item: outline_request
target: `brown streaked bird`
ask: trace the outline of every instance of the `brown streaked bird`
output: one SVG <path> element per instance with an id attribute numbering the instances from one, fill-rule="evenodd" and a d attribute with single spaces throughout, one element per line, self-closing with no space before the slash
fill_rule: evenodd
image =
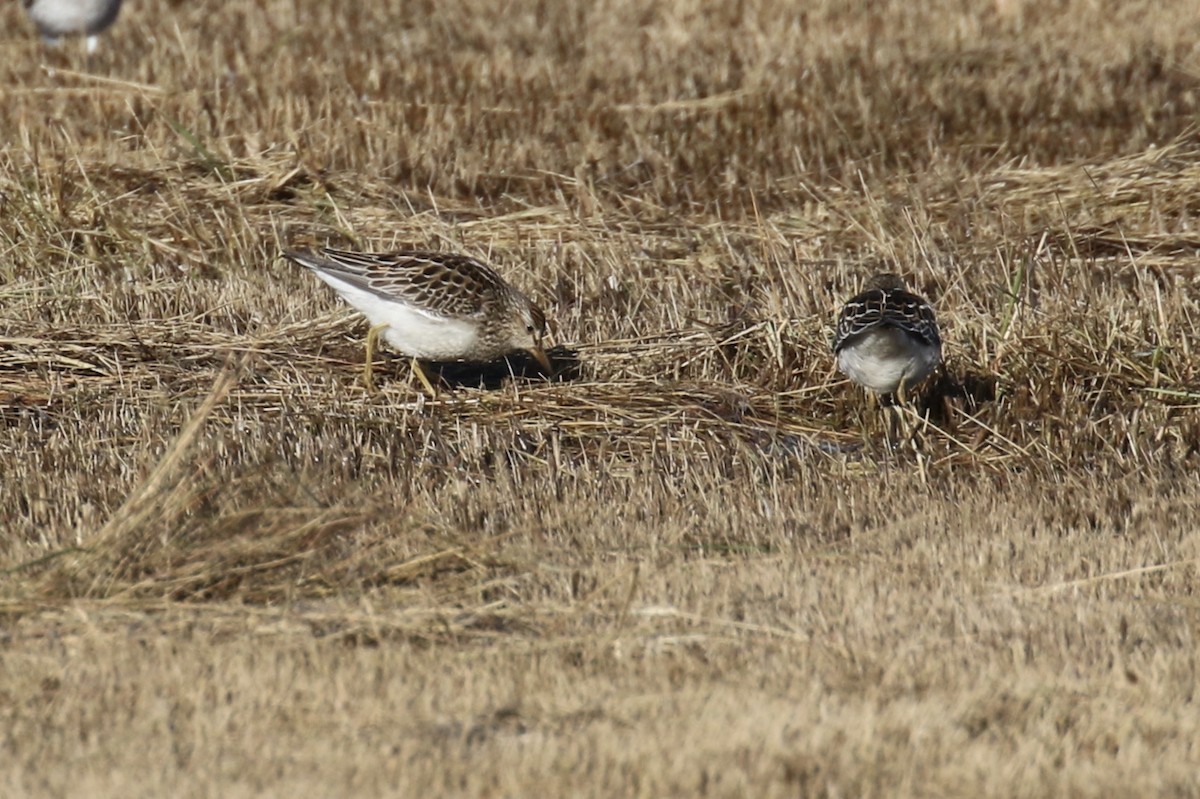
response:
<path id="1" fill-rule="evenodd" d="M 301 251 L 283 252 L 286 258 L 311 270 L 367 318 L 371 325 L 366 344 L 365 382 L 372 388 L 371 369 L 374 343 L 380 335 L 394 349 L 412 358 L 414 371 L 430 394 L 436 393 L 420 365 L 420 361 L 487 363 L 519 350 L 527 352 L 550 374 L 553 367 L 542 345 L 546 324 L 544 314 L 531 300 L 483 262 L 461 254 L 409 251 L 382 253 L 358 253 L 325 248 L 316 253 Z"/>
<path id="2" fill-rule="evenodd" d="M 832 346 L 839 370 L 856 383 L 880 395 L 896 395 L 903 402 L 906 389 L 926 379 L 942 360 L 942 342 L 933 310 L 923 298 L 908 291 L 902 278 L 893 273 L 883 273 L 870 278 L 863 291 L 847 301 L 840 314 Z"/>

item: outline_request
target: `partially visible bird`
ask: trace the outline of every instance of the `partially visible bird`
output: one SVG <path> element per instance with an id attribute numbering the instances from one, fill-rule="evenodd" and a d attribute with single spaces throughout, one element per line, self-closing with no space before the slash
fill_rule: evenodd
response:
<path id="1" fill-rule="evenodd" d="M 297 251 L 283 252 L 286 258 L 309 269 L 367 317 L 371 325 L 367 338 L 364 372 L 367 385 L 371 387 L 371 365 L 375 340 L 381 335 L 391 347 L 413 359 L 413 370 L 431 395 L 436 393 L 419 361 L 487 363 L 519 350 L 529 353 L 548 374 L 554 369 L 542 345 L 546 324 L 543 312 L 523 293 L 508 283 L 487 264 L 465 255 L 419 251 L 402 251 L 387 253 L 357 253 L 326 248 L 317 253 Z"/>
<path id="2" fill-rule="evenodd" d="M 855 382 L 880 395 L 895 395 L 903 402 L 906 389 L 926 379 L 942 360 L 942 342 L 933 310 L 923 298 L 908 291 L 903 280 L 897 274 L 883 273 L 870 278 L 862 291 L 847 302 L 840 313 L 832 346 L 839 370 Z"/>
<path id="3" fill-rule="evenodd" d="M 122 0 L 24 0 L 25 10 L 36 25 L 42 37 L 48 44 L 57 45 L 61 37 L 72 35 L 86 35 L 87 53 L 93 53 L 97 48 L 100 34 L 116 21 Z"/>

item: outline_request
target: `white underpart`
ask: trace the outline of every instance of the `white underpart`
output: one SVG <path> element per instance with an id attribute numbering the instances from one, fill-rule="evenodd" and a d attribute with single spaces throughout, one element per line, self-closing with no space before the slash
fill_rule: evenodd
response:
<path id="1" fill-rule="evenodd" d="M 96 26 L 102 23 L 111 23 L 111 18 L 115 19 L 115 6 L 119 0 L 35 0 L 27 10 L 45 40 L 50 43 L 57 43 L 58 37 L 74 34 L 87 34 L 87 48 L 89 53 L 96 49 L 98 41 Z"/>
<path id="2" fill-rule="evenodd" d="M 454 361 L 462 359 L 473 350 L 478 338 L 478 326 L 473 321 L 453 319 L 432 314 L 395 300 L 388 300 L 327 273 L 316 271 L 317 275 L 340 294 L 349 304 L 364 314 L 372 326 L 388 325 L 380 336 L 394 349 L 409 356 L 431 361 Z"/>
<path id="3" fill-rule="evenodd" d="M 912 386 L 927 378 L 941 360 L 940 348 L 920 341 L 904 331 L 893 327 L 884 327 L 871 330 L 845 346 L 837 353 L 838 368 L 854 381 L 879 394 L 893 394 L 903 382 L 906 387 Z"/>

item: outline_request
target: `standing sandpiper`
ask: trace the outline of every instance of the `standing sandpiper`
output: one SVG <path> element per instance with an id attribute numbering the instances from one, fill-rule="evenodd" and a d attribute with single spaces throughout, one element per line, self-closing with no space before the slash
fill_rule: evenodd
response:
<path id="1" fill-rule="evenodd" d="M 61 37 L 71 35 L 87 35 L 86 46 L 88 54 L 95 52 L 98 45 L 98 36 L 117 19 L 122 0 L 24 0 L 25 9 L 38 28 L 43 40 L 55 46 Z"/>
<path id="2" fill-rule="evenodd" d="M 381 335 L 391 347 L 413 359 L 413 370 L 429 393 L 436 394 L 419 361 L 487 363 L 517 351 L 527 351 L 548 374 L 554 370 L 541 344 L 547 322 L 541 310 L 485 263 L 465 255 L 415 251 L 384 253 L 357 253 L 324 248 L 319 253 L 285 252 L 284 257 L 311 270 L 368 319 L 371 327 L 366 340 L 365 384 L 372 389 L 371 368 L 375 340 Z"/>
<path id="3" fill-rule="evenodd" d="M 896 395 L 903 403 L 905 390 L 927 378 L 942 360 L 942 343 L 933 310 L 923 298 L 908 291 L 903 280 L 896 274 L 884 273 L 869 279 L 862 292 L 850 299 L 841 310 L 832 346 L 839 370 L 855 382 L 880 395 Z"/>

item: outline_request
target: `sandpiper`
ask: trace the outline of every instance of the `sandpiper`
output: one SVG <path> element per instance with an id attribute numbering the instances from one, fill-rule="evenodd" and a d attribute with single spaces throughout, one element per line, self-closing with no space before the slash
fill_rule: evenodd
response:
<path id="1" fill-rule="evenodd" d="M 85 35 L 87 52 L 92 54 L 97 49 L 100 33 L 114 23 L 120 10 L 121 0 L 24 0 L 24 8 L 38 28 L 43 40 L 52 45 L 57 45 L 61 37 L 71 35 Z"/>
<path id="2" fill-rule="evenodd" d="M 883 273 L 870 278 L 862 291 L 845 304 L 839 317 L 832 346 L 839 370 L 855 382 L 880 395 L 895 395 L 903 402 L 906 388 L 916 385 L 929 376 L 941 361 L 942 349 L 940 334 L 933 310 L 923 298 L 908 291 L 903 280 L 897 274 Z"/>
<path id="3" fill-rule="evenodd" d="M 402 251 L 386 253 L 358 253 L 325 248 L 316 253 L 301 251 L 285 252 L 284 257 L 311 270 L 365 316 L 371 325 L 366 344 L 365 383 L 372 388 L 371 371 L 374 343 L 380 335 L 391 347 L 413 359 L 413 371 L 432 395 L 437 393 L 420 365 L 420 361 L 486 363 L 518 351 L 528 352 L 548 374 L 554 370 L 541 344 L 546 325 L 544 314 L 532 301 L 483 262 L 465 255 L 419 251 Z"/>

